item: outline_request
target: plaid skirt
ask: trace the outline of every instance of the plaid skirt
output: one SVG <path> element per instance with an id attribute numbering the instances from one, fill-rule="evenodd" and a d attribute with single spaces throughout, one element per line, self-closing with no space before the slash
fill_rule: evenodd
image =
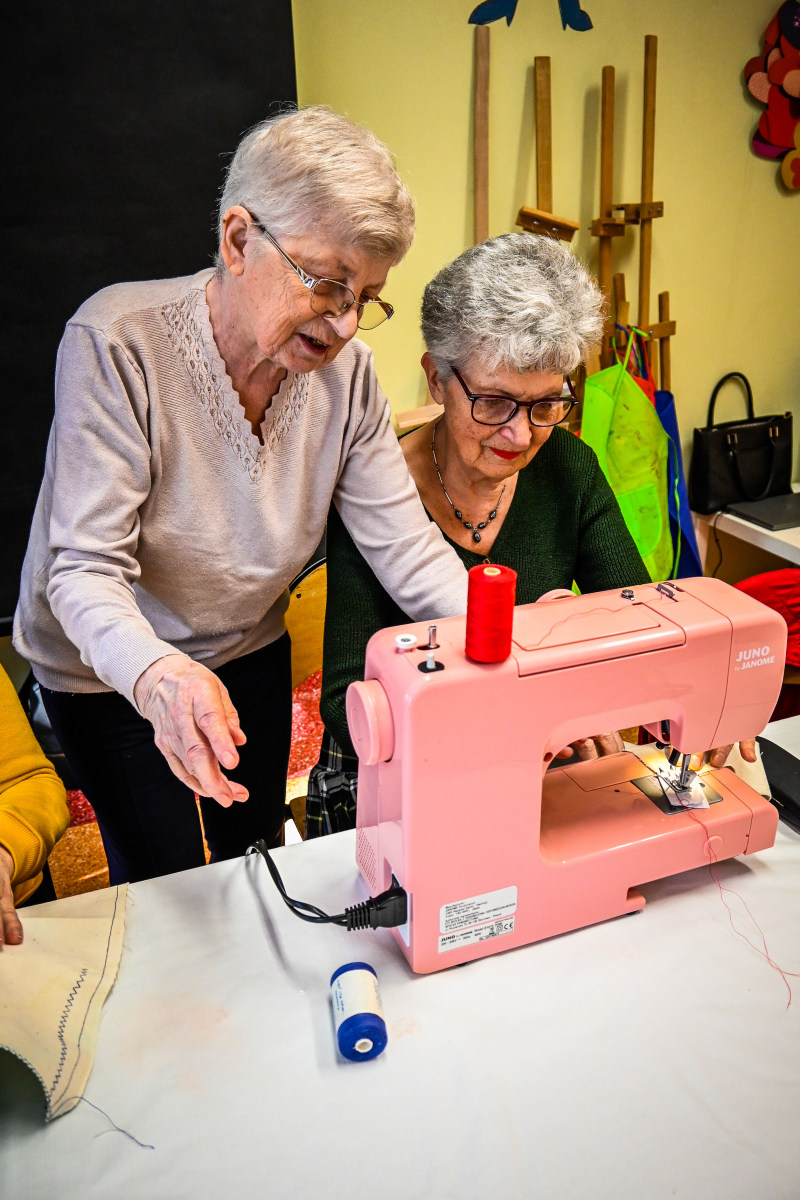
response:
<path id="1" fill-rule="evenodd" d="M 343 831 L 354 828 L 356 824 L 358 757 L 345 753 L 326 729 L 323 736 L 319 760 L 309 775 L 306 803 L 306 839 Z"/>

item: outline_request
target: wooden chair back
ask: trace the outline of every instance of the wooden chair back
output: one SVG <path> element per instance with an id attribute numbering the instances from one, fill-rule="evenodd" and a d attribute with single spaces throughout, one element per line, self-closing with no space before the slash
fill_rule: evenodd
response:
<path id="1" fill-rule="evenodd" d="M 322 667 L 323 638 L 327 592 L 327 568 L 324 561 L 315 564 L 294 581 L 290 593 L 290 602 L 285 617 L 286 623 L 292 642 L 292 685 L 293 689 Z"/>

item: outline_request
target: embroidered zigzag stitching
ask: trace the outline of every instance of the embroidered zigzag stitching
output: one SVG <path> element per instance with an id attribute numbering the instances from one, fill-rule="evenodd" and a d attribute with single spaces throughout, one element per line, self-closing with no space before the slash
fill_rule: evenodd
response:
<path id="1" fill-rule="evenodd" d="M 295 375 L 281 410 L 268 432 L 265 444 L 256 455 L 226 406 L 221 391 L 221 386 L 204 351 L 201 329 L 194 310 L 196 296 L 191 293 L 182 299 L 166 305 L 161 310 L 166 323 L 169 339 L 183 360 L 194 390 L 204 408 L 209 414 L 216 430 L 232 448 L 253 482 L 257 482 L 263 473 L 265 456 L 272 452 L 288 434 L 293 419 L 305 407 L 308 391 L 308 375 Z"/>
<path id="2" fill-rule="evenodd" d="M 64 1036 L 64 1032 L 68 1018 L 76 996 L 88 974 L 88 968 L 82 968 L 77 981 L 71 990 L 68 997 L 58 1025 L 57 1036 L 61 1046 L 60 1058 L 56 1074 L 48 1094 L 48 1102 L 52 1098 L 61 1076 L 66 1059 L 68 1048 Z"/>

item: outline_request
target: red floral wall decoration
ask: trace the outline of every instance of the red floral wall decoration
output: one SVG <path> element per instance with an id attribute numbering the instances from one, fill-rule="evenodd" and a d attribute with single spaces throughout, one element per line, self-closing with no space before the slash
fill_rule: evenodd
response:
<path id="1" fill-rule="evenodd" d="M 763 53 L 748 61 L 744 73 L 748 89 L 755 98 L 766 106 L 752 139 L 752 149 L 761 157 L 781 162 L 781 178 L 789 189 L 800 189 L 800 1 L 785 0 L 765 31 Z"/>

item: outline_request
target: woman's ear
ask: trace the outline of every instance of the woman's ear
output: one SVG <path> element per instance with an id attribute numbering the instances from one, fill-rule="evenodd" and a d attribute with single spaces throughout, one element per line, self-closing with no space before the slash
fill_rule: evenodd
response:
<path id="1" fill-rule="evenodd" d="M 435 402 L 441 405 L 444 403 L 444 388 L 436 365 L 430 354 L 426 351 L 421 360 L 421 364 L 426 375 L 431 396 Z"/>
<path id="2" fill-rule="evenodd" d="M 249 229 L 249 223 L 244 209 L 239 206 L 233 206 L 222 217 L 222 232 L 219 249 L 225 265 L 230 273 L 234 275 L 242 275 L 245 267 L 245 247 L 248 239 Z"/>

